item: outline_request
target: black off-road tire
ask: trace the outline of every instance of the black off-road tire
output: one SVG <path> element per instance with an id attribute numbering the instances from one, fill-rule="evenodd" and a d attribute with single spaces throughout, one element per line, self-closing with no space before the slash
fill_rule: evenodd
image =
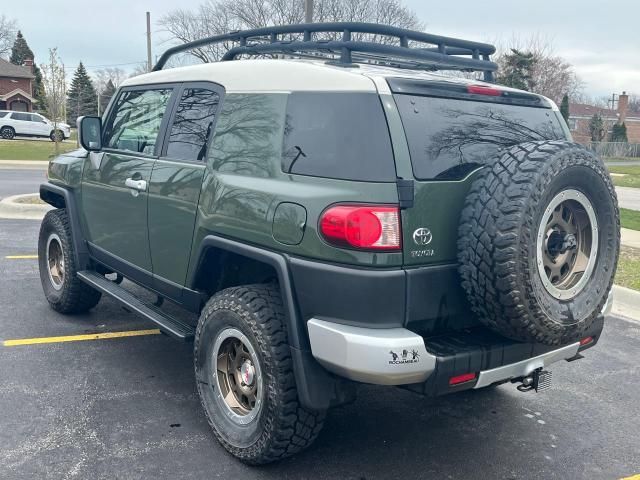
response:
<path id="1" fill-rule="evenodd" d="M 77 268 L 75 264 L 72 237 L 67 213 L 65 209 L 57 209 L 47 212 L 41 224 L 38 245 L 38 257 L 41 282 L 46 298 L 50 305 L 55 311 L 66 314 L 73 314 L 85 312 L 97 305 L 101 297 L 101 293 L 81 281 L 77 276 Z M 53 235 L 57 236 L 61 245 L 64 262 L 64 276 L 60 288 L 56 288 L 49 274 L 46 251 L 49 239 Z"/>
<path id="2" fill-rule="evenodd" d="M 520 144 L 505 151 L 491 164 L 482 170 L 472 186 L 460 219 L 458 246 L 459 269 L 463 286 L 473 310 L 484 324 L 507 337 L 518 340 L 557 345 L 579 340 L 599 316 L 611 289 L 617 264 L 620 240 L 619 212 L 614 188 L 602 161 L 580 145 L 559 141 L 541 141 Z M 595 265 L 586 285 L 571 298 L 559 299 L 549 293 L 538 270 L 536 256 L 538 227 L 549 203 L 557 194 L 573 188 L 585 195 L 593 206 L 599 232 Z"/>
<path id="3" fill-rule="evenodd" d="M 256 284 L 225 289 L 211 298 L 201 313 L 195 337 L 194 360 L 198 392 L 209 423 L 215 436 L 227 451 L 245 463 L 253 465 L 269 463 L 293 455 L 311 445 L 321 430 L 325 417 L 325 411 L 309 411 L 299 404 L 290 351 L 285 324 L 281 296 L 275 284 Z M 227 328 L 234 328 L 243 333 L 252 345 L 258 358 L 262 372 L 264 399 L 258 414 L 249 424 L 241 425 L 229 418 L 220 399 L 216 400 L 217 381 L 213 376 L 211 360 L 216 339 Z"/>
<path id="4" fill-rule="evenodd" d="M 13 139 L 15 136 L 15 131 L 12 127 L 6 126 L 1 128 L 0 131 L 0 138 L 5 139 Z"/>

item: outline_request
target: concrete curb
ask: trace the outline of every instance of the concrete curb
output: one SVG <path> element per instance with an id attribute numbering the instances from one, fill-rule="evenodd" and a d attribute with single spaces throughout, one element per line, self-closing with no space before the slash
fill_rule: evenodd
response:
<path id="1" fill-rule="evenodd" d="M 49 205 L 31 204 L 18 202 L 21 200 L 32 198 L 39 198 L 39 194 L 27 194 L 25 195 L 18 195 L 7 197 L 1 200 L 0 201 L 0 218 L 11 219 L 41 220 L 47 212 L 53 208 Z"/>
<path id="2" fill-rule="evenodd" d="M 45 170 L 48 168 L 49 162 L 48 160 L 32 160 L 34 161 L 26 160 L 0 160 L 0 169 L 40 169 Z"/>
<path id="3" fill-rule="evenodd" d="M 640 231 L 633 230 L 624 228 L 621 228 L 621 244 L 624 246 L 640 249 Z"/>
<path id="4" fill-rule="evenodd" d="M 622 316 L 635 321 L 640 322 L 640 292 L 627 288 L 615 285 L 613 287 L 613 304 L 611 314 Z"/>

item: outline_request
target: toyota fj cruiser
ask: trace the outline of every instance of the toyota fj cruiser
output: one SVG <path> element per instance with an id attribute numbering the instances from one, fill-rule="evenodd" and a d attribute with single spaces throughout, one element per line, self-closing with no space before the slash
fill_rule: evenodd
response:
<path id="1" fill-rule="evenodd" d="M 561 360 L 574 360 L 600 339 L 619 251 L 619 215 L 614 190 L 601 160 L 573 141 L 555 104 L 546 97 L 493 84 L 493 46 L 379 25 L 348 23 L 292 25 L 231 33 L 172 48 L 162 56 L 154 71 L 125 81 L 103 116 L 79 119 L 80 150 L 53 159 L 40 198 L 57 208 L 44 217 L 39 238 L 40 275 L 47 300 L 57 312 L 74 313 L 91 310 L 105 293 L 159 326 L 167 335 L 194 342 L 195 379 L 201 402 L 215 436 L 230 453 L 250 464 L 271 462 L 306 448 L 320 432 L 327 409 L 353 399 L 358 382 L 399 386 L 427 395 L 440 395 L 513 381 L 522 390 L 540 390 L 550 383 L 549 364 Z M 217 63 L 166 69 L 167 61 L 194 49 L 220 47 L 231 47 Z M 200 317 L 196 324 L 161 307 L 165 299 Z M 447 71 L 484 71 L 484 81 L 470 80 Z M 147 300 L 123 278 L 157 295 L 157 302 Z"/>

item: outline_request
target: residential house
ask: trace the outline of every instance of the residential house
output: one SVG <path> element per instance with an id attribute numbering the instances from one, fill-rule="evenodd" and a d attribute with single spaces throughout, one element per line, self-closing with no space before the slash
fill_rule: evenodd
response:
<path id="1" fill-rule="evenodd" d="M 15 65 L 1 58 L 0 59 L 0 109 L 19 111 L 32 111 L 34 102 L 33 91 L 34 81 L 35 77 L 33 73 L 33 60 L 27 59 L 24 66 Z"/>
<path id="2" fill-rule="evenodd" d="M 618 106 L 617 110 L 585 104 L 574 103 L 570 104 L 569 113 L 570 113 L 569 126 L 575 142 L 587 144 L 591 141 L 591 136 L 589 128 L 590 121 L 595 114 L 599 113 L 603 120 L 607 131 L 607 142 L 613 127 L 616 123 L 625 123 L 627 130 L 627 135 L 629 143 L 640 143 L 640 115 L 636 114 L 630 114 L 628 110 L 629 96 L 624 92 L 618 98 Z"/>

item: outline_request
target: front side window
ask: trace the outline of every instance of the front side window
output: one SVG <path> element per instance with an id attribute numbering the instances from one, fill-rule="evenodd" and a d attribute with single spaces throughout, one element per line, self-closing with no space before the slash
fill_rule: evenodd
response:
<path id="1" fill-rule="evenodd" d="M 174 118 L 168 141 L 166 157 L 190 161 L 200 161 L 205 158 L 208 141 L 210 137 L 220 99 L 219 94 L 210 90 L 198 88 L 186 88 L 183 93 Z"/>
<path id="2" fill-rule="evenodd" d="M 141 90 L 135 90 L 125 91 L 121 93 L 106 125 L 103 144 L 108 148 L 152 155 L 154 154 L 162 121 L 173 89 L 167 89 Z"/>

